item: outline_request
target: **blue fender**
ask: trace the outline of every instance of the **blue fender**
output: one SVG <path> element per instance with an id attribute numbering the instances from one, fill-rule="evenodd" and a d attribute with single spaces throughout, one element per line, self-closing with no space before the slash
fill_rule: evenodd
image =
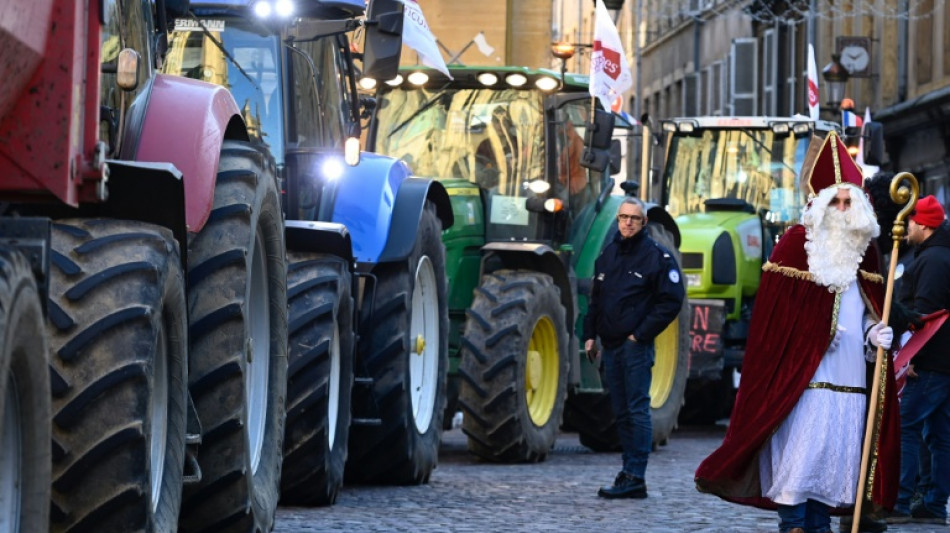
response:
<path id="1" fill-rule="evenodd" d="M 398 260 L 408 256 L 415 242 L 416 229 L 426 200 L 431 198 L 436 205 L 438 214 L 444 227 L 451 226 L 453 219 L 449 198 L 442 185 L 431 180 L 412 177 L 410 169 L 402 161 L 373 153 L 363 153 L 359 164 L 354 167 L 347 167 L 336 185 L 336 191 L 331 220 L 347 227 L 350 234 L 354 259 L 359 263 L 373 263 Z"/>

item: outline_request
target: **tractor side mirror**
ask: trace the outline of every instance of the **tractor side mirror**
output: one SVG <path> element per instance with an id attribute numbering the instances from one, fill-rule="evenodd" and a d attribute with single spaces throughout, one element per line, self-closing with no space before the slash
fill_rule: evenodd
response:
<path id="1" fill-rule="evenodd" d="M 869 165 L 880 166 L 884 163 L 885 147 L 883 133 L 883 125 L 878 122 L 870 121 L 864 125 L 864 162 Z"/>
<path id="2" fill-rule="evenodd" d="M 613 113 L 605 111 L 596 108 L 593 122 L 588 124 L 585 135 L 585 143 L 588 147 L 596 149 L 605 150 L 610 149 L 615 120 Z"/>
<path id="3" fill-rule="evenodd" d="M 400 60 L 402 45 L 403 19 L 403 4 L 397 0 L 373 0 L 369 7 L 365 24 L 364 60 L 363 76 L 377 80 L 383 81 L 392 79 L 396 77 Z"/>
<path id="4" fill-rule="evenodd" d="M 581 166 L 596 171 L 605 172 L 611 164 L 613 139 L 614 115 L 610 112 L 596 109 L 592 122 L 587 124 L 585 135 L 585 147 L 581 159 Z M 619 155 L 619 141 L 617 147 Z"/>
<path id="5" fill-rule="evenodd" d="M 609 154 L 609 164 L 610 174 L 613 175 L 620 173 L 621 169 L 622 158 L 621 143 L 619 139 L 613 139 L 611 142 Z"/>

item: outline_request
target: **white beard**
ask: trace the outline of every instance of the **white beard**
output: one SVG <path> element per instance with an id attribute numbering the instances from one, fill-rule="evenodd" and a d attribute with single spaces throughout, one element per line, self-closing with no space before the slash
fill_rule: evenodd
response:
<path id="1" fill-rule="evenodd" d="M 814 277 L 815 282 L 826 287 L 833 292 L 843 292 L 856 279 L 858 267 L 871 240 L 879 235 L 880 230 L 872 209 L 863 191 L 852 185 L 843 185 L 850 187 L 851 197 L 851 207 L 846 211 L 841 211 L 828 205 L 837 192 L 838 187 L 829 187 L 820 192 L 817 198 L 803 211 L 802 222 L 806 229 L 806 239 L 805 249 L 808 256 L 809 271 Z"/>

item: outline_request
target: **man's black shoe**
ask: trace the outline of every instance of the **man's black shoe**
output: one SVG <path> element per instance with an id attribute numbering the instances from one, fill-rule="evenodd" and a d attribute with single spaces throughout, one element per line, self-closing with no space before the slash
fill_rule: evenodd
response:
<path id="1" fill-rule="evenodd" d="M 610 499 L 625 498 L 636 498 L 641 499 L 647 497 L 647 491 L 644 479 L 621 472 L 617 477 L 613 485 L 600 488 L 598 492 L 598 496 Z"/>
<path id="2" fill-rule="evenodd" d="M 933 513 L 923 505 L 918 505 L 911 508 L 910 517 L 911 515 L 911 522 L 916 523 L 925 523 L 946 525 L 946 517 L 941 517 Z"/>
<path id="3" fill-rule="evenodd" d="M 859 524 L 858 531 L 866 533 L 881 533 L 887 530 L 887 523 L 885 520 L 876 518 L 868 514 L 862 514 Z M 852 515 L 841 516 L 839 527 L 839 531 L 843 533 L 848 533 L 852 530 L 853 519 Z"/>

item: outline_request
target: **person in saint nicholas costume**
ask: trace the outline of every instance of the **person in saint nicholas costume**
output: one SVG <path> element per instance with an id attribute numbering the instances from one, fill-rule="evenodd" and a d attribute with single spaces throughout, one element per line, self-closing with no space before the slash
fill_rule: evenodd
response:
<path id="1" fill-rule="evenodd" d="M 843 514 L 855 505 L 867 413 L 868 393 L 877 346 L 890 349 L 894 330 L 879 321 L 883 313 L 884 282 L 873 240 L 880 232 L 870 201 L 862 188 L 863 175 L 834 131 L 823 140 L 814 138 L 802 169 L 802 185 L 808 198 L 800 222 L 782 236 L 762 270 L 761 282 L 754 307 L 735 405 L 723 443 L 699 465 L 695 475 L 697 489 L 736 503 L 777 510 L 781 532 L 822 533 L 830 531 L 830 514 Z M 886 509 L 893 508 L 899 476 L 899 416 L 892 369 L 884 367 L 872 444 L 866 498 Z"/>

